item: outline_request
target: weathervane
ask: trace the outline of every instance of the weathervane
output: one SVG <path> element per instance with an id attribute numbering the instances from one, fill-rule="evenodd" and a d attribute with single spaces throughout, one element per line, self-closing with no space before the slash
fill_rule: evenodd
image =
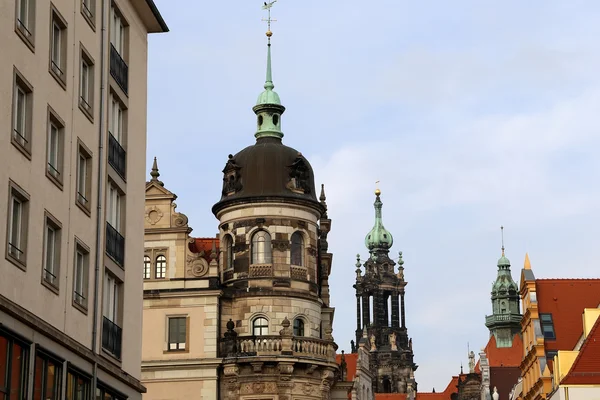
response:
<path id="1" fill-rule="evenodd" d="M 376 186 L 375 194 L 378 196 L 381 194 L 381 190 L 380 192 L 379 185 L 380 181 L 378 180 L 375 182 Z"/>
<path id="2" fill-rule="evenodd" d="M 501 230 L 502 244 L 502 256 L 506 255 L 505 254 L 504 239 L 503 232 L 504 228 L 505 227 L 501 226 Z"/>
<path id="3" fill-rule="evenodd" d="M 273 0 L 269 2 L 264 2 L 262 9 L 268 11 L 268 16 L 266 19 L 262 17 L 262 21 L 263 21 L 267 22 L 268 26 L 268 30 L 266 33 L 267 36 L 270 44 L 270 38 L 272 34 L 270 27 L 271 27 L 271 22 L 276 22 L 277 20 L 271 18 L 271 9 L 274 3 L 278 1 L 279 0 Z"/>

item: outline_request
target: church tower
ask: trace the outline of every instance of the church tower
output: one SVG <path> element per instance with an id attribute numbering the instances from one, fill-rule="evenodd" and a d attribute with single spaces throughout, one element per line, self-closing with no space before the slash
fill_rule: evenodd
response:
<path id="1" fill-rule="evenodd" d="M 361 270 L 361 264 L 359 256 L 357 261 L 356 280 L 357 319 L 356 342 L 357 344 L 366 332 L 370 357 L 369 364 L 373 379 L 373 393 L 416 393 L 417 385 L 414 379 L 414 372 L 418 367 L 413 361 L 412 340 L 408 337 L 405 319 L 405 305 L 404 296 L 407 283 L 404 279 L 402 252 L 399 253 L 398 272 L 394 270 L 395 263 L 388 254 L 393 242 L 392 234 L 384 228 L 382 220 L 382 209 L 381 192 L 378 188 L 375 192 L 375 225 L 365 238 L 365 244 L 369 251 L 369 258 L 363 263 L 364 275 Z M 357 348 L 353 343 L 353 352 Z"/>
<path id="2" fill-rule="evenodd" d="M 282 117 L 285 109 L 274 89 L 271 66 L 271 33 L 268 29 L 266 82 L 253 110 L 256 115 L 256 142 L 233 155 L 229 155 L 223 171 L 223 183 L 220 201 L 213 206 L 212 211 L 219 221 L 220 252 L 219 269 L 222 291 L 219 313 L 219 353 L 223 360 L 220 375 L 220 399 L 280 398 L 328 399 L 339 370 L 334 357 L 337 348 L 332 335 L 333 310 L 329 303 L 328 278 L 330 273 L 332 256 L 328 251 L 326 238 L 331 222 L 327 217 L 324 190 L 317 200 L 312 167 L 302 153 L 283 144 Z M 266 3 L 264 8 L 270 11 L 272 3 Z"/>
<path id="3" fill-rule="evenodd" d="M 486 317 L 486 326 L 490 331 L 490 335 L 495 337 L 497 347 L 512 347 L 513 338 L 517 333 L 521 333 L 521 329 L 520 298 L 518 285 L 512 278 L 510 267 L 510 262 L 505 255 L 504 243 L 502 243 L 502 252 L 497 264 L 498 270 L 497 278 L 492 287 L 491 295 L 493 314 Z"/>

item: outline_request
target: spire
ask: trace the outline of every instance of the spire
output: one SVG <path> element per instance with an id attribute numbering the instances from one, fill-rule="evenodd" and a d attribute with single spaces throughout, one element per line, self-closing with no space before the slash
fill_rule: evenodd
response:
<path id="1" fill-rule="evenodd" d="M 257 116 L 257 131 L 254 136 L 258 139 L 266 137 L 282 138 L 283 134 L 281 130 L 281 122 L 280 118 L 286 108 L 282 105 L 278 94 L 273 90 L 274 86 L 272 76 L 271 49 L 271 38 L 273 34 L 271 30 L 271 22 L 276 21 L 270 17 L 273 4 L 278 0 L 274 0 L 269 2 L 265 2 L 262 8 L 268 11 L 268 17 L 262 20 L 268 22 L 268 28 L 266 35 L 268 39 L 267 44 L 267 55 L 266 78 L 264 86 L 264 90 L 259 96 L 253 110 Z"/>
<path id="2" fill-rule="evenodd" d="M 529 258 L 528 253 L 526 253 L 525 258 L 524 265 L 524 269 L 532 270 L 531 269 L 531 264 Z"/>
<path id="3" fill-rule="evenodd" d="M 321 187 L 321 191 L 319 199 L 322 206 L 324 207 L 325 211 L 323 215 L 324 218 L 328 218 L 327 213 L 327 209 L 326 198 L 324 188 L 324 184 L 322 184 Z"/>
<path id="4" fill-rule="evenodd" d="M 158 178 L 160 175 L 157 164 L 157 159 L 155 156 L 154 159 L 152 169 L 150 173 L 151 177 L 151 182 L 155 182 L 162 186 L 164 186 L 163 182 L 159 180 L 158 179 Z"/>
<path id="5" fill-rule="evenodd" d="M 390 232 L 385 229 L 382 220 L 382 203 L 380 198 L 381 190 L 377 189 L 375 191 L 376 199 L 374 203 L 375 213 L 375 222 L 374 226 L 365 239 L 365 244 L 371 253 L 372 254 L 378 251 L 384 251 L 386 254 L 393 243 L 393 238 Z"/>
<path id="6" fill-rule="evenodd" d="M 499 269 L 506 269 L 510 270 L 510 261 L 505 256 L 504 235 L 503 236 L 504 229 L 503 225 L 502 227 L 501 225 L 501 244 L 502 242 L 501 251 L 501 256 L 499 260 L 498 261 L 497 265 Z"/>

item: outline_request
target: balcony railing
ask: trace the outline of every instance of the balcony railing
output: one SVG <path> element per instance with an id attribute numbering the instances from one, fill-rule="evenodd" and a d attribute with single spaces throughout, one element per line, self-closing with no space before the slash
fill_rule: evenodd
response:
<path id="1" fill-rule="evenodd" d="M 114 355 L 116 358 L 121 359 L 122 330 L 123 329 L 112 321 L 105 317 L 103 317 L 102 338 L 102 348 Z"/>
<path id="2" fill-rule="evenodd" d="M 106 253 L 116 262 L 123 268 L 124 262 L 124 258 L 125 238 L 113 227 L 107 221 L 106 226 Z"/>
<path id="3" fill-rule="evenodd" d="M 232 351 L 225 356 L 264 356 L 285 354 L 285 339 L 278 335 L 271 335 L 267 336 L 249 336 L 236 338 L 234 344 Z M 331 357 L 335 357 L 335 350 L 331 341 L 306 337 L 293 337 L 291 340 L 291 354 L 288 351 L 288 355 L 299 357 L 308 357 L 326 360 Z"/>
<path id="4" fill-rule="evenodd" d="M 516 314 L 497 314 L 499 315 L 494 315 L 486 316 L 486 325 L 489 325 L 495 323 L 520 323 L 521 319 L 521 316 Z"/>
<path id="5" fill-rule="evenodd" d="M 109 163 L 124 180 L 126 176 L 126 153 L 121 145 L 113 135 L 109 132 L 109 144 L 108 159 Z"/>
<path id="6" fill-rule="evenodd" d="M 110 56 L 110 71 L 111 75 L 117 83 L 126 94 L 128 93 L 128 66 L 114 46 L 111 43 Z"/>

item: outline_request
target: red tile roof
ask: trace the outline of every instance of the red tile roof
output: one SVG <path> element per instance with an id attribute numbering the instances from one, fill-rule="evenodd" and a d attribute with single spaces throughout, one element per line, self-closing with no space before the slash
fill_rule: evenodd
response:
<path id="1" fill-rule="evenodd" d="M 406 400 L 407 398 L 407 394 L 393 393 L 375 393 L 375 400 Z"/>
<path id="2" fill-rule="evenodd" d="M 556 340 L 544 339 L 545 350 L 572 350 L 582 335 L 582 315 L 584 308 L 596 308 L 600 303 L 600 279 L 536 279 L 536 287 L 539 313 L 551 313 L 553 322 Z"/>
<path id="3" fill-rule="evenodd" d="M 485 352 L 487 356 L 488 362 L 490 367 L 501 367 L 505 366 L 510 367 L 514 366 L 518 367 L 522 361 L 523 351 L 523 343 L 520 335 L 516 334 L 513 339 L 512 347 L 508 347 L 498 348 L 496 341 L 495 336 L 491 336 L 485 348 Z"/>
<path id="4" fill-rule="evenodd" d="M 347 354 L 344 354 L 345 359 L 347 367 L 346 366 L 347 371 L 346 376 L 346 381 L 353 381 L 355 377 L 356 373 L 358 353 L 351 353 Z M 336 354 L 336 363 L 341 366 L 341 354 Z"/>
<path id="5" fill-rule="evenodd" d="M 459 376 L 453 376 L 451 380 L 446 388 L 443 392 L 438 392 L 434 393 L 430 392 L 418 392 L 415 400 L 423 400 L 421 399 L 430 400 L 450 400 L 453 393 L 458 393 L 457 385 L 458 385 Z M 464 373 L 461 377 L 465 377 Z"/>
<path id="6" fill-rule="evenodd" d="M 561 382 L 561 384 L 600 384 L 600 318 L 598 318 L 583 344 L 578 355 L 573 364 L 569 372 Z"/>
<path id="7" fill-rule="evenodd" d="M 215 249 L 218 257 L 219 249 L 219 242 L 218 238 L 192 238 L 195 240 L 188 244 L 189 250 L 193 253 L 199 253 L 204 252 L 203 258 L 208 262 L 211 262 L 210 255 L 212 252 L 214 242 Z"/>

